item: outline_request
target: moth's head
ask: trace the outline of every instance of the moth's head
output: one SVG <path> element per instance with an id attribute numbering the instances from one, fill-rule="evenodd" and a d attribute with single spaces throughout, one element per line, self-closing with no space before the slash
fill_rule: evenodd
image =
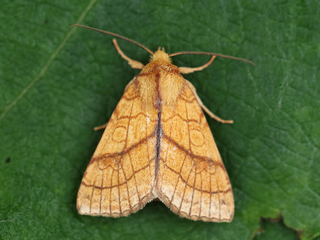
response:
<path id="1" fill-rule="evenodd" d="M 167 63 L 171 63 L 171 60 L 169 56 L 164 50 L 164 48 L 161 49 L 160 46 L 157 51 L 151 56 L 150 62 L 160 61 L 163 62 Z"/>

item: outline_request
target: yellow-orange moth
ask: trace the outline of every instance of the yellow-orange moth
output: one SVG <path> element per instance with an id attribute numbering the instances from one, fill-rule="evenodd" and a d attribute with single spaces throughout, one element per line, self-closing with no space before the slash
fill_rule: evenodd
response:
<path id="1" fill-rule="evenodd" d="M 218 56 L 247 61 L 243 59 L 213 53 L 193 52 L 181 52 L 168 55 L 163 48 L 158 50 L 154 53 L 140 44 L 116 34 L 79 25 L 74 25 L 105 33 L 132 42 L 145 49 L 152 54 L 150 62 L 145 66 L 141 63 L 127 57 L 120 49 L 115 39 L 113 41 L 118 53 L 134 68 L 143 70 L 128 83 L 122 96 L 108 123 L 95 129 L 106 128 L 102 137 L 84 174 L 77 198 L 77 208 L 79 213 L 94 216 L 117 217 L 126 216 L 137 211 L 142 208 L 149 202 L 157 198 L 178 215 L 189 219 L 216 222 L 231 222 L 234 214 L 234 202 L 232 190 L 228 175 L 222 161 L 211 132 L 201 108 L 213 118 L 222 123 L 232 123 L 232 121 L 223 120 L 211 113 L 203 104 L 197 94 L 194 86 L 181 75 L 204 69 Z M 198 68 L 178 67 L 172 64 L 170 57 L 181 54 L 204 54 L 213 56 L 208 63 Z"/>

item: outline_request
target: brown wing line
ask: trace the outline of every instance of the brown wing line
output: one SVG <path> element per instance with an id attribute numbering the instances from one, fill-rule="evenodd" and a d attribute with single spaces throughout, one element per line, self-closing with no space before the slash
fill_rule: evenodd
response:
<path id="1" fill-rule="evenodd" d="M 130 210 L 127 211 L 133 212 L 132 211 L 132 203 L 131 205 L 129 190 L 127 182 L 131 180 L 129 178 L 128 180 L 122 164 L 120 161 L 121 167 L 121 169 L 125 178 L 126 187 L 128 195 L 128 201 Z M 119 183 L 118 185 L 118 190 L 120 193 L 120 185 Z M 120 211 L 121 212 L 122 212 L 121 209 L 121 205 L 119 201 Z M 118 175 L 119 177 L 120 167 L 119 169 Z M 119 180 L 118 178 L 118 184 L 119 182 Z M 135 175 L 135 173 L 132 174 Z M 140 196 L 139 199 L 140 201 Z M 101 190 L 102 192 L 102 189 Z M 139 197 L 139 194 L 138 195 Z"/>
<path id="2" fill-rule="evenodd" d="M 185 185 L 192 188 L 192 189 L 200 191 L 205 193 L 214 194 L 226 193 L 231 191 L 232 190 L 231 187 L 226 190 L 210 191 L 203 190 L 195 187 L 195 186 L 188 184 L 188 178 L 187 180 L 183 179 L 182 174 L 181 176 L 181 172 L 178 172 L 168 166 L 165 167 L 167 168 L 171 171 L 177 174 L 181 180 L 185 183 Z M 201 176 L 201 172 L 197 172 L 199 173 L 195 173 L 198 174 Z M 191 174 L 193 168 L 190 171 Z M 210 173 L 208 174 L 213 175 L 215 174 L 211 174 Z"/>
<path id="3" fill-rule="evenodd" d="M 182 199 L 184 199 L 186 191 L 187 186 L 191 187 L 193 188 L 193 192 L 194 194 L 195 187 L 194 185 L 192 186 L 188 184 L 185 184 L 185 187 L 183 193 Z M 197 166 L 193 165 L 188 175 L 187 181 L 188 181 L 192 172 L 194 168 L 197 168 L 195 167 Z M 183 201 L 181 201 L 178 212 L 179 213 L 181 212 L 181 208 L 183 203 Z M 184 178 L 180 177 L 181 180 L 184 180 L 182 179 Z M 172 197 L 173 200 L 174 196 L 174 194 Z M 181 176 L 181 173 L 178 174 Z M 195 180 L 194 183 L 195 185 Z M 192 198 L 193 200 L 193 195 Z"/>
<path id="4" fill-rule="evenodd" d="M 168 122 L 172 120 L 173 120 L 173 118 L 177 117 L 177 116 L 184 121 L 185 121 L 187 120 L 185 119 L 178 114 L 173 116 L 169 118 L 166 118 L 168 119 L 161 121 L 164 122 Z M 199 121 L 191 119 L 189 119 L 186 121 L 190 122 L 199 123 Z M 203 116 L 204 116 L 202 112 L 201 118 Z"/>
<path id="5" fill-rule="evenodd" d="M 96 189 L 109 189 L 127 184 L 127 181 L 130 181 L 134 176 L 137 173 L 145 169 L 150 166 L 147 165 L 140 169 L 136 171 L 133 171 L 132 177 L 131 175 L 130 177 L 125 180 L 127 180 L 126 182 L 119 184 L 106 187 L 99 187 L 94 184 L 87 184 L 83 181 L 82 180 L 81 185 L 83 185 L 87 187 L 92 187 Z M 110 168 L 112 168 L 113 172 L 117 170 L 113 169 L 110 165 Z M 122 166 L 121 168 L 118 168 L 122 170 L 123 170 Z M 100 170 L 103 171 L 108 169 L 103 169 L 105 170 Z M 117 171 L 119 171 L 118 169 Z"/>
<path id="6" fill-rule="evenodd" d="M 139 117 L 141 115 L 147 117 L 147 115 L 143 113 L 140 113 L 134 116 L 132 116 L 124 115 L 116 119 L 118 122 L 118 120 L 127 119 L 135 119 Z M 150 119 L 151 122 L 155 122 L 157 121 L 153 120 Z"/>
<path id="7" fill-rule="evenodd" d="M 91 200 L 93 197 L 95 189 L 93 188 L 92 187 Z M 92 205 L 92 201 L 90 201 L 90 212 L 91 214 Z M 96 178 L 94 181 L 94 185 L 96 182 Z M 100 211 L 101 211 L 101 210 L 100 209 Z"/>
<path id="8" fill-rule="evenodd" d="M 89 164 L 93 163 L 93 162 L 102 160 L 109 157 L 114 158 L 118 157 L 122 157 L 124 155 L 128 153 L 133 149 L 138 146 L 148 141 L 149 139 L 150 138 L 155 136 L 155 132 L 153 132 L 153 133 L 146 137 L 142 139 L 138 142 L 135 144 L 131 145 L 131 147 L 121 152 L 117 153 L 112 153 L 104 154 L 98 157 L 92 158 L 92 159 Z"/>
<path id="9" fill-rule="evenodd" d="M 186 154 L 182 164 L 181 166 L 178 174 L 180 179 L 182 179 L 181 172 L 183 168 L 183 166 L 185 162 L 185 160 L 187 156 L 187 154 Z M 170 203 L 171 204 L 173 199 L 178 185 L 178 181 L 177 181 L 174 188 L 173 194 L 171 198 Z M 190 170 L 190 172 L 189 175 L 191 172 Z"/>
<path id="10" fill-rule="evenodd" d="M 196 158 L 203 160 L 201 161 L 206 161 L 210 164 L 214 164 L 215 166 L 219 166 L 224 169 L 224 167 L 223 163 L 219 162 L 214 162 L 211 158 L 207 157 L 205 157 L 193 154 L 191 151 L 192 150 L 187 150 L 181 146 L 176 142 L 164 134 L 163 133 L 163 138 L 167 139 L 167 141 L 172 143 L 179 149 L 183 151 L 189 156 L 193 159 Z"/>
<path id="11" fill-rule="evenodd" d="M 129 202 L 130 212 L 134 212 L 139 210 L 134 208 L 141 206 L 141 202 L 142 202 L 146 199 L 150 197 L 151 194 L 149 194 L 140 199 L 139 197 L 139 202 L 137 204 L 133 205 Z M 87 187 L 93 187 L 92 195 L 94 190 L 94 189 L 98 188 L 99 189 L 106 189 L 104 188 L 100 188 L 93 185 L 89 185 L 83 184 L 84 185 Z M 100 204 L 99 215 L 102 215 L 101 211 L 102 207 L 101 209 L 102 202 L 102 198 L 100 198 Z M 119 214 L 122 216 L 128 216 L 123 212 Z M 91 212 L 91 206 L 92 202 L 90 202 L 90 211 L 89 216 Z M 111 205 L 110 203 L 109 210 L 111 213 Z M 120 213 L 121 211 L 121 205 L 119 205 L 120 207 Z M 122 185 L 124 184 L 121 184 L 118 186 Z M 110 189 L 112 188 L 111 186 Z M 110 197 L 111 199 L 111 194 Z M 127 209 L 126 211 L 128 211 Z M 113 173 L 112 174 L 113 176 Z"/>

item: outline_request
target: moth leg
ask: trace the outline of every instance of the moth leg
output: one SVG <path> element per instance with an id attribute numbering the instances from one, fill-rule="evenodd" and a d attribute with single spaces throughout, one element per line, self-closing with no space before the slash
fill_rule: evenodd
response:
<path id="1" fill-rule="evenodd" d="M 132 68 L 139 69 L 143 69 L 144 65 L 142 63 L 135 60 L 133 60 L 126 56 L 122 51 L 118 45 L 116 39 L 113 39 L 113 43 L 114 43 L 116 49 L 122 58 L 123 58 L 128 61 L 128 63 Z"/>
<path id="2" fill-rule="evenodd" d="M 210 60 L 205 64 L 199 67 L 194 68 L 186 67 L 180 67 L 178 68 L 180 73 L 184 74 L 188 74 L 193 72 L 196 71 L 200 71 L 207 67 L 212 63 L 216 56 L 212 56 Z"/>
<path id="3" fill-rule="evenodd" d="M 204 105 L 198 95 L 197 95 L 195 87 L 187 80 L 186 81 L 185 79 L 186 83 L 191 90 L 195 96 L 198 103 L 202 108 L 210 117 L 215 119 L 217 121 L 223 123 L 232 124 L 233 122 L 233 120 L 224 120 L 215 115 L 206 107 Z"/>
<path id="4" fill-rule="evenodd" d="M 108 123 L 105 124 L 97 127 L 94 127 L 94 129 L 95 131 L 100 130 L 106 128 Z"/>

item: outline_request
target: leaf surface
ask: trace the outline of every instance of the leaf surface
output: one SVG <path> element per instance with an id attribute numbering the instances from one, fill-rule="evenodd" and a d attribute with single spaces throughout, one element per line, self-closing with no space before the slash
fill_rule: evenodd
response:
<path id="1" fill-rule="evenodd" d="M 234 239 L 251 239 L 259 228 L 260 217 L 277 218 L 281 215 L 286 226 L 303 232 L 301 239 L 313 239 L 320 235 L 320 150 L 320 129 L 319 30 L 320 20 L 318 13 L 319 1 L 267 1 L 254 3 L 250 1 L 123 1 L 81 1 L 76 4 L 72 1 L 2 1 L 0 18 L 4 24 L 0 24 L 0 183 L 0 236 L 4 239 Z M 142 210 L 126 218 L 113 219 L 78 215 L 76 208 L 76 196 L 81 179 L 102 133 L 93 131 L 93 127 L 106 123 L 121 96 L 126 85 L 139 71 L 133 69 L 118 55 L 111 42 L 112 37 L 82 29 L 69 28 L 76 23 L 117 33 L 142 43 L 153 51 L 162 46 L 170 53 L 181 51 L 203 51 L 220 53 L 248 59 L 256 63 L 256 67 L 234 60 L 217 58 L 208 69 L 185 76 L 194 84 L 201 99 L 208 108 L 222 118 L 235 120 L 234 125 L 223 125 L 207 118 L 231 180 L 235 197 L 235 217 L 232 223 L 205 223 L 181 219 L 159 202 L 150 203 Z M 144 63 L 148 62 L 149 54 L 135 45 L 119 40 L 119 45 L 128 56 Z M 178 66 L 199 66 L 209 59 L 205 56 L 176 56 L 172 62 Z M 283 228 L 277 228 L 279 235 Z"/>

